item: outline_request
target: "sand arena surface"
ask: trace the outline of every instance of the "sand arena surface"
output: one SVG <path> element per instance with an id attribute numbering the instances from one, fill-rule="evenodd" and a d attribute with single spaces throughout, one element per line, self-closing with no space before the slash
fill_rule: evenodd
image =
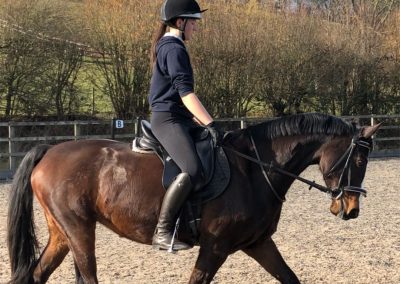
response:
<path id="1" fill-rule="evenodd" d="M 400 158 L 374 159 L 370 161 L 364 185 L 368 190 L 368 197 L 362 200 L 361 214 L 356 220 L 343 221 L 329 213 L 330 200 L 326 195 L 316 190 L 308 191 L 307 186 L 298 182 L 294 183 L 287 196 L 278 230 L 273 237 L 284 258 L 297 275 L 302 283 L 375 283 L 400 283 Z M 119 237 L 104 227 L 98 226 L 97 232 L 96 251 L 99 283 L 187 283 L 198 252 L 197 248 L 174 255 L 153 250 L 150 246 L 141 245 Z M 213 283 L 279 283 L 254 261 L 240 251 L 229 257 L 215 277 Z M 8 202 L 9 184 L 0 184 L 0 283 L 8 282 L 10 275 L 8 253 L 6 245 L 6 223 Z M 70 252 L 64 261 L 51 277 L 48 283 L 74 283 L 74 268 Z M 46 224 L 41 209 L 35 201 L 35 214 L 38 237 L 43 248 L 46 244 L 48 235 Z M 314 165 L 305 171 L 302 176 L 321 182 L 321 175 Z"/>

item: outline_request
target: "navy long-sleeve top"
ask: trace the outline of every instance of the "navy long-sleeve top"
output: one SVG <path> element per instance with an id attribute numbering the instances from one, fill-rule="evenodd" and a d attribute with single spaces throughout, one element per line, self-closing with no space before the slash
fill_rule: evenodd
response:
<path id="1" fill-rule="evenodd" d="M 148 99 L 153 112 L 171 112 L 180 114 L 189 117 L 194 117 L 184 105 L 181 98 L 189 94 L 194 92 L 194 83 L 193 72 L 189 56 L 183 41 L 179 38 L 165 34 L 158 42 L 156 48 L 156 61 L 154 65 L 150 86 L 150 91 Z"/>

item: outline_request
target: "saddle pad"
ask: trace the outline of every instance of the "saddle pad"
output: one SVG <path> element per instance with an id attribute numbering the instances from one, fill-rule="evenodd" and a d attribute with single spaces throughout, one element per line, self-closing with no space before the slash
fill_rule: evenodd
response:
<path id="1" fill-rule="evenodd" d="M 201 189 L 193 193 L 189 197 L 189 201 L 195 203 L 199 202 L 204 203 L 217 197 L 224 192 L 228 185 L 230 180 L 230 172 L 229 163 L 225 153 L 222 147 L 216 147 L 215 150 L 216 154 L 213 177 L 207 185 Z"/>

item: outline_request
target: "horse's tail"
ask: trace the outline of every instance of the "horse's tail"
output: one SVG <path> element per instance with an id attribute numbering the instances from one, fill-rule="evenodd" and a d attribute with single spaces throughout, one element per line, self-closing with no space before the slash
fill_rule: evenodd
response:
<path id="1" fill-rule="evenodd" d="M 7 226 L 7 239 L 11 269 L 11 279 L 9 283 L 29 283 L 33 282 L 32 275 L 37 259 L 38 250 L 38 244 L 35 233 L 33 218 L 33 193 L 30 180 L 31 174 L 34 168 L 51 146 L 47 145 L 39 145 L 30 150 L 25 156 L 19 166 L 14 176 L 11 190 L 9 198 L 9 202 Z"/>

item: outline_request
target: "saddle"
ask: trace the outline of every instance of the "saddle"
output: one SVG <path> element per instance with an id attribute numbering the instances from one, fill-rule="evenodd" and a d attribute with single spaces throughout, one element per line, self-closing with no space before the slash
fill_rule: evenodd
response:
<path id="1" fill-rule="evenodd" d="M 193 138 L 198 156 L 201 162 L 204 176 L 204 182 L 200 185 L 196 185 L 195 189 L 189 197 L 189 200 L 193 203 L 203 203 L 217 197 L 224 191 L 230 180 L 230 173 L 228 161 L 222 147 L 214 147 L 211 136 L 206 128 L 200 126 L 191 133 Z M 141 124 L 142 136 L 135 138 L 132 144 L 132 150 L 141 153 L 156 153 L 164 165 L 162 180 L 163 187 L 167 189 L 174 179 L 181 171 L 167 152 L 157 139 L 152 132 L 150 123 L 142 119 Z"/>

